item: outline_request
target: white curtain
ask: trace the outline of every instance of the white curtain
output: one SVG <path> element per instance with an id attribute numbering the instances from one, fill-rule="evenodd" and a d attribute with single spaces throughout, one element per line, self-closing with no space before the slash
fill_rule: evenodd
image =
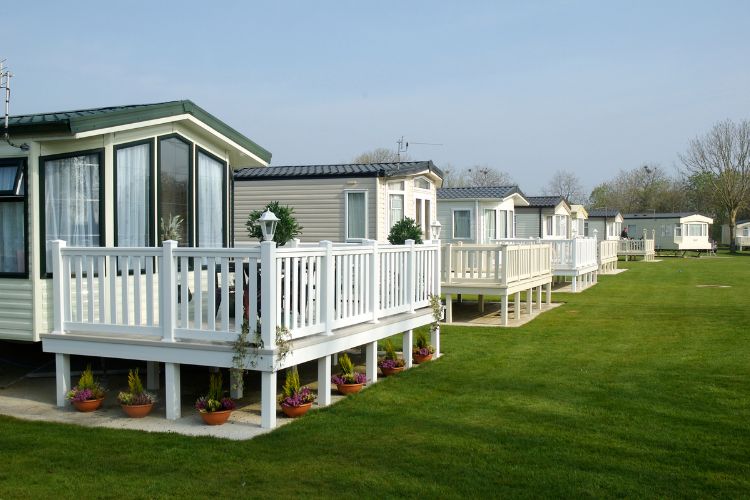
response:
<path id="1" fill-rule="evenodd" d="M 485 231 L 485 242 L 489 242 L 493 240 L 497 239 L 496 223 L 497 219 L 496 212 L 494 209 L 485 209 L 484 213 Z"/>
<path id="2" fill-rule="evenodd" d="M 398 194 L 389 194 L 390 202 L 390 225 L 391 227 L 397 222 L 404 218 L 404 195 Z"/>
<path id="3" fill-rule="evenodd" d="M 58 239 L 66 241 L 69 246 L 100 246 L 99 197 L 99 155 L 82 155 L 74 157 L 44 162 L 45 190 L 45 242 Z M 51 272 L 51 254 L 47 242 L 47 271 Z"/>
<path id="4" fill-rule="evenodd" d="M 14 165 L 15 166 L 0 166 L 0 191 L 13 191 L 15 195 L 15 182 L 17 174 L 18 167 Z"/>
<path id="5" fill-rule="evenodd" d="M 118 246 L 125 247 L 144 247 L 149 245 L 149 211 L 150 149 L 149 143 L 117 150 L 117 238 Z"/>
<path id="6" fill-rule="evenodd" d="M 367 238 L 365 229 L 366 225 L 365 196 L 365 192 L 349 192 L 347 195 L 347 238 Z"/>
<path id="7" fill-rule="evenodd" d="M 24 217 L 23 213 L 24 207 L 24 203 L 20 201 L 18 202 L 6 202 L 0 203 L 0 273 L 20 273 L 25 271 L 24 252 L 25 252 L 24 233 Z"/>
<path id="8" fill-rule="evenodd" d="M 498 222 L 499 224 L 497 233 L 499 238 L 507 238 L 511 236 L 507 233 L 508 211 L 504 210 L 499 211 Z"/>
<path id="9" fill-rule="evenodd" d="M 198 243 L 200 247 L 223 248 L 223 202 L 224 198 L 223 181 L 224 164 L 206 155 L 198 153 Z"/>

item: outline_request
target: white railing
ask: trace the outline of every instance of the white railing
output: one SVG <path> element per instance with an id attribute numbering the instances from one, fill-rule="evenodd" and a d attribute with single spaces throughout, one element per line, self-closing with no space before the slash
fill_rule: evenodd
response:
<path id="1" fill-rule="evenodd" d="M 566 270 L 581 269 L 587 267 L 598 265 L 597 258 L 597 246 L 596 239 L 592 237 L 579 237 L 570 239 L 543 239 L 539 238 L 519 239 L 506 239 L 501 241 L 516 244 L 524 245 L 535 244 L 549 244 L 552 249 L 552 270 Z"/>
<path id="2" fill-rule="evenodd" d="M 470 283 L 507 285 L 551 273 L 551 247 L 547 244 L 534 244 L 526 239 L 523 245 L 498 245 L 488 244 L 466 245 L 461 244 L 457 245 L 451 244 L 444 245 L 442 249 L 442 258 L 443 266 L 441 274 L 441 279 L 445 285 Z"/>
<path id="3" fill-rule="evenodd" d="M 603 240 L 599 242 L 599 252 L 598 256 L 600 265 L 609 262 L 616 261 L 618 252 L 619 242 L 616 240 Z"/>
<path id="4" fill-rule="evenodd" d="M 264 346 L 275 345 L 276 327 L 286 328 L 294 338 L 323 333 L 330 334 L 336 329 L 426 307 L 431 294 L 440 295 L 439 268 L 439 246 L 435 244 L 392 246 L 369 241 L 363 244 L 339 246 L 326 241 L 319 244 L 278 248 L 272 243 L 232 249 L 177 248 L 175 242 L 165 242 L 161 248 L 110 248 L 66 247 L 64 242 L 53 242 L 54 332 L 95 332 L 105 335 L 148 336 L 170 341 L 179 339 L 233 341 L 242 328 L 245 319 L 251 331 L 260 323 Z"/>
<path id="5" fill-rule="evenodd" d="M 653 239 L 622 239 L 618 241 L 618 254 L 623 255 L 644 255 L 653 254 L 655 250 L 654 241 Z"/>

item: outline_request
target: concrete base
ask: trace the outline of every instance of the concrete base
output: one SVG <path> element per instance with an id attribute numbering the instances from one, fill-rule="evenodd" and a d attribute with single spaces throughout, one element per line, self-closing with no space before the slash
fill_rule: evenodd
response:
<path id="1" fill-rule="evenodd" d="M 462 304 L 454 304 L 453 319 L 452 326 L 474 326 L 501 327 L 500 320 L 500 302 L 485 302 L 484 313 L 478 310 L 477 303 L 464 300 Z M 546 303 L 541 303 L 541 311 L 535 302 L 530 315 L 526 308 L 526 300 L 521 303 L 522 311 L 518 317 L 515 313 L 515 309 L 514 302 L 509 301 L 509 310 L 507 327 L 519 327 L 531 321 L 541 314 L 563 304 L 557 303 L 548 304 Z"/>

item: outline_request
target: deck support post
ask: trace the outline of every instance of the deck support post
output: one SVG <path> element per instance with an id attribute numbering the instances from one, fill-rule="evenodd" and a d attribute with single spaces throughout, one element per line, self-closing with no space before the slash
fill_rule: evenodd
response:
<path id="1" fill-rule="evenodd" d="M 330 405 L 331 401 L 331 356 L 327 355 L 318 359 L 318 393 L 317 398 L 318 406 L 322 407 Z"/>
<path id="2" fill-rule="evenodd" d="M 453 301 L 452 296 L 451 294 L 447 294 L 445 295 L 446 305 L 446 322 L 448 323 L 452 323 L 453 321 L 452 308 Z"/>
<path id="3" fill-rule="evenodd" d="M 377 341 L 366 343 L 366 375 L 368 384 L 377 382 L 377 351 L 378 345 Z"/>
<path id="4" fill-rule="evenodd" d="M 160 384 L 159 374 L 160 372 L 160 363 L 153 361 L 147 361 L 146 365 L 147 367 L 146 372 L 146 381 L 147 389 L 154 391 L 159 390 Z"/>
<path id="5" fill-rule="evenodd" d="M 402 353 L 404 360 L 405 364 L 405 368 L 408 369 L 412 367 L 412 356 L 413 334 L 413 330 L 410 329 L 404 332 L 402 339 Z"/>
<path id="6" fill-rule="evenodd" d="M 277 382 L 277 375 L 275 371 L 268 372 L 264 371 L 261 374 L 261 427 L 267 429 L 272 429 L 276 427 L 276 404 Z"/>
<path id="7" fill-rule="evenodd" d="M 56 371 L 56 401 L 58 407 L 66 407 L 66 393 L 71 390 L 70 355 L 61 353 L 55 353 Z"/>
<path id="8" fill-rule="evenodd" d="M 501 297 L 501 326 L 507 326 L 508 322 L 508 298 L 507 294 Z"/>
<path id="9" fill-rule="evenodd" d="M 521 295 L 520 291 L 515 293 L 514 302 L 514 310 L 515 308 L 514 315 L 515 319 L 520 320 L 521 318 Z"/>
<path id="10" fill-rule="evenodd" d="M 481 293 L 478 297 L 478 308 L 479 312 L 484 312 L 485 310 L 485 300 L 484 295 L 481 295 Z"/>
<path id="11" fill-rule="evenodd" d="M 543 310 L 542 309 L 542 285 L 539 285 L 536 289 L 537 298 L 537 302 L 539 311 Z"/>
<path id="12" fill-rule="evenodd" d="M 440 328 L 439 324 L 435 324 L 431 329 L 430 338 L 430 342 L 433 347 L 435 351 L 433 357 L 438 359 L 441 355 L 440 346 Z"/>
<path id="13" fill-rule="evenodd" d="M 526 291 L 527 313 L 530 317 L 532 315 L 533 309 L 533 289 L 531 288 Z"/>
<path id="14" fill-rule="evenodd" d="M 546 286 L 546 302 L 549 306 L 551 304 L 551 300 L 552 288 L 551 283 L 547 283 Z"/>
<path id="15" fill-rule="evenodd" d="M 240 371 L 230 370 L 230 397 L 237 399 L 241 399 L 243 396 L 243 389 L 244 385 L 240 383 L 245 371 Z"/>
<path id="16" fill-rule="evenodd" d="M 577 292 L 578 277 L 577 276 L 573 276 L 571 283 L 571 291 L 575 293 L 576 292 Z"/>
<path id="17" fill-rule="evenodd" d="M 181 416 L 181 404 L 180 373 L 180 364 L 174 363 L 165 363 L 165 398 L 166 418 L 169 420 L 178 420 Z"/>

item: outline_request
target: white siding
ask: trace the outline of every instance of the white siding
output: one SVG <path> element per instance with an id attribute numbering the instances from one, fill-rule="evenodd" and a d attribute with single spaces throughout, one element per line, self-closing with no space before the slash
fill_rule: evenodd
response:
<path id="1" fill-rule="evenodd" d="M 540 233 L 540 219 L 539 208 L 529 207 L 516 207 L 516 237 L 520 238 L 541 237 L 542 233 Z M 542 212 L 542 218 L 544 215 L 544 209 Z"/>
<path id="2" fill-rule="evenodd" d="M 376 178 L 337 178 L 307 179 L 299 178 L 278 180 L 241 180 L 235 182 L 234 207 L 234 230 L 235 242 L 256 241 L 249 238 L 245 225 L 251 211 L 261 209 L 269 202 L 276 201 L 294 208 L 295 217 L 303 228 L 300 240 L 307 242 L 326 240 L 341 242 L 345 240 L 345 190 L 363 190 L 367 192 L 368 238 L 374 238 L 377 225 L 376 214 L 377 195 L 375 191 Z"/>
<path id="3" fill-rule="evenodd" d="M 476 220 L 476 202 L 468 201 L 441 200 L 438 206 L 438 210 L 437 217 L 442 227 L 441 232 L 441 240 L 448 243 L 452 243 L 460 241 L 467 243 L 472 243 L 476 242 L 477 229 Z M 471 214 L 470 225 L 470 231 L 471 237 L 469 240 L 465 239 L 453 239 L 453 210 L 469 210 Z"/>
<path id="4" fill-rule="evenodd" d="M 0 315 L 0 339 L 33 340 L 33 318 L 32 281 L 23 279 L 0 279 Z"/>

